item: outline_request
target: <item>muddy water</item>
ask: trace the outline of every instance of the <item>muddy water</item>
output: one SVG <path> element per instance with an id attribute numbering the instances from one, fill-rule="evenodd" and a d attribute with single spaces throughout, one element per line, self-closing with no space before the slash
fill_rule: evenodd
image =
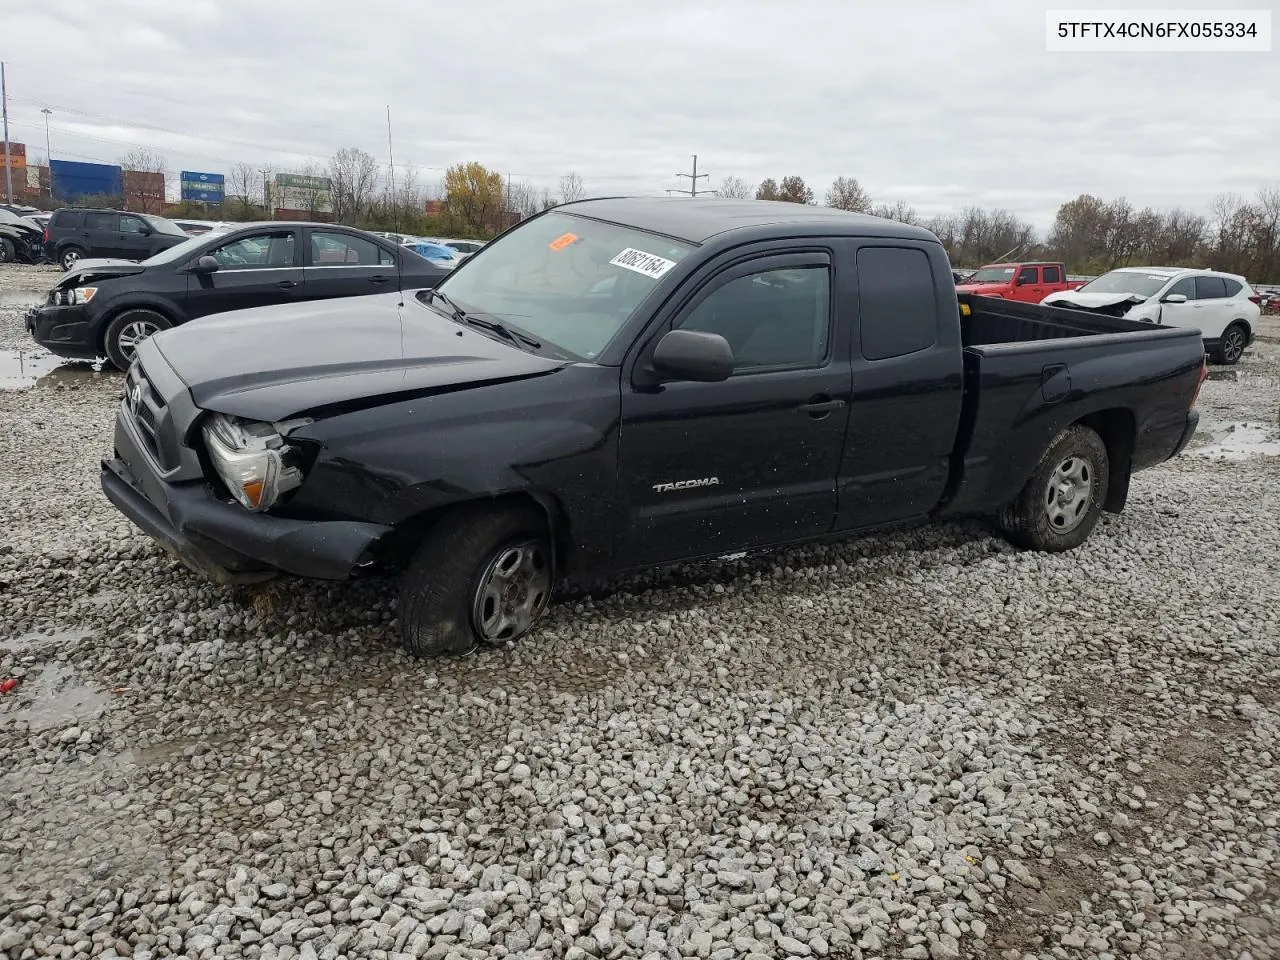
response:
<path id="1" fill-rule="evenodd" d="M 70 361 L 37 348 L 33 349 L 0 350 L 0 390 L 24 390 L 35 386 L 39 383 L 62 383 L 66 385 L 79 381 L 94 379 L 103 375 L 102 364 L 83 361 Z"/>

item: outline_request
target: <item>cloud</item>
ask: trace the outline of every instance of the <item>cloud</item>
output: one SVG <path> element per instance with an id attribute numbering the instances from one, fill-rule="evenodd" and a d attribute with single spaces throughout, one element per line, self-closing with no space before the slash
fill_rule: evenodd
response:
<path id="1" fill-rule="evenodd" d="M 1275 175 L 1280 143 L 1280 59 L 1268 54 L 1050 54 L 1044 50 L 1044 9 L 1018 2 L 915 0 L 889 6 L 833 0 L 607 3 L 584 0 L 477 0 L 468 4 L 424 5 L 387 0 L 274 0 L 114 1 L 108 13 L 87 14 L 79 1 L 47 0 L 5 13 L 13 137 L 43 148 L 43 105 L 53 107 L 53 155 L 115 162 L 134 142 L 165 152 L 171 168 L 226 171 L 232 161 L 279 169 L 324 162 L 340 146 L 358 146 L 386 158 L 386 105 L 391 105 L 398 163 L 416 165 L 429 184 L 452 162 L 475 159 L 543 187 L 576 168 L 592 193 L 663 193 L 696 154 L 712 186 L 731 174 L 751 181 L 799 173 L 820 197 L 835 175 L 857 176 L 876 200 L 905 200 L 926 213 L 977 205 L 1006 207 L 1046 227 L 1060 203 L 1085 190 L 1147 206 L 1205 208 L 1221 190 L 1252 192 Z M 104 30 L 121 41 L 115 55 L 103 57 Z M 43 54 L 56 45 L 60 69 L 50 70 Z"/>

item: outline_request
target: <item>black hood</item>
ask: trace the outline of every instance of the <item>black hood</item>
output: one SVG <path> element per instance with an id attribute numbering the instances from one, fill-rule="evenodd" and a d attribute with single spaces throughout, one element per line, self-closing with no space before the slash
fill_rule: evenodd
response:
<path id="1" fill-rule="evenodd" d="M 74 268 L 64 274 L 55 286 L 59 288 L 69 288 L 79 286 L 92 281 L 111 277 L 135 275 L 143 272 L 146 268 L 139 263 L 121 259 L 96 258 L 92 259 L 80 259 Z"/>
<path id="2" fill-rule="evenodd" d="M 248 309 L 201 319 L 155 335 L 154 345 L 190 390 L 194 402 L 201 408 L 257 420 L 277 421 L 327 408 L 350 408 L 375 405 L 399 399 L 551 373 L 566 365 L 565 361 L 535 355 L 450 320 L 412 298 L 389 294 Z"/>

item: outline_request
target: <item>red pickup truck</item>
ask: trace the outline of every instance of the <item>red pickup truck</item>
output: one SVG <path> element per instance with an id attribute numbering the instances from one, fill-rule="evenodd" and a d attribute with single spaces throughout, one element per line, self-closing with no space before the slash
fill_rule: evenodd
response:
<path id="1" fill-rule="evenodd" d="M 959 292 L 1039 304 L 1048 294 L 1078 288 L 1082 282 L 1067 281 L 1064 264 L 1052 262 L 1026 262 L 1022 263 L 1001 263 L 985 265 L 955 289 Z"/>

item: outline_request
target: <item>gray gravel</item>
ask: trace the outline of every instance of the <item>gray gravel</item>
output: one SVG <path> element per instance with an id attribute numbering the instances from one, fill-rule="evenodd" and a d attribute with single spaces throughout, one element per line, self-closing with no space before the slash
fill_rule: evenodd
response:
<path id="1" fill-rule="evenodd" d="M 1265 339 L 1202 392 L 1206 431 L 1187 455 L 1137 478 L 1128 510 L 1071 555 L 1017 553 L 978 522 L 899 532 L 831 546 L 656 573 L 556 603 L 542 630 L 517 646 L 423 664 L 398 651 L 389 584 L 323 585 L 288 580 L 251 593 L 213 587 L 178 566 L 104 502 L 96 482 L 121 379 L 77 365 L 0 396 L 0 676 L 21 679 L 0 701 L 0 955 L 260 958 L 559 957 L 1247 958 L 1280 957 L 1280 777 L 1276 774 L 1280 716 L 1280 457 L 1265 452 L 1280 438 L 1280 323 L 1269 321 Z M 28 348 L 15 303 L 57 275 L 10 267 L 0 272 L 0 351 Z"/>

